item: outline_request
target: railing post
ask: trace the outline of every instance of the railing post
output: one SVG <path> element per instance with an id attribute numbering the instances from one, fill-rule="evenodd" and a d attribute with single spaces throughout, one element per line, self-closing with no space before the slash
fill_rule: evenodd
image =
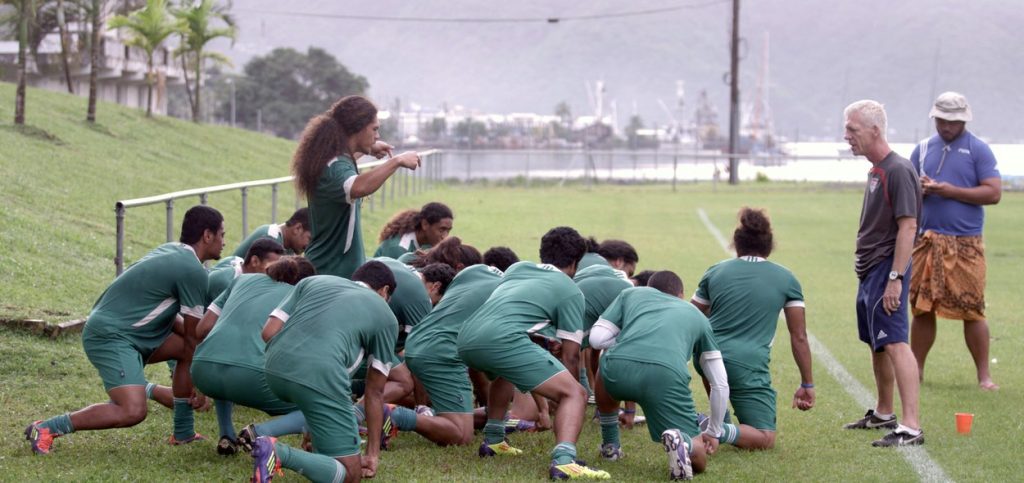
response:
<path id="1" fill-rule="evenodd" d="M 271 222 L 276 224 L 277 218 L 278 191 L 278 184 L 271 184 L 272 197 L 271 218 Z"/>
<path id="2" fill-rule="evenodd" d="M 247 211 L 248 192 L 248 188 L 244 187 L 241 190 L 242 231 L 242 237 L 248 236 L 249 232 L 248 228 Z"/>
<path id="3" fill-rule="evenodd" d="M 380 196 L 381 206 L 382 210 L 386 210 L 387 204 L 387 196 L 388 186 L 391 182 L 390 178 L 385 180 L 381 187 L 380 192 Z"/>
<path id="4" fill-rule="evenodd" d="M 526 187 L 530 187 L 531 182 L 530 179 L 530 152 L 525 153 L 526 158 L 525 163 L 525 183 Z"/>
<path id="5" fill-rule="evenodd" d="M 126 208 L 119 202 L 115 203 L 116 225 L 116 249 L 114 263 L 115 261 L 116 273 L 118 276 L 123 272 L 124 260 L 124 246 L 125 228 L 124 224 Z"/>
<path id="6" fill-rule="evenodd" d="M 174 200 L 170 199 L 165 202 L 166 206 L 166 242 L 170 242 L 173 241 L 173 214 Z"/>
<path id="7" fill-rule="evenodd" d="M 673 164 L 672 187 L 673 192 L 677 191 L 676 182 L 677 184 L 678 162 L 678 154 L 673 156 Z"/>
<path id="8" fill-rule="evenodd" d="M 203 205 L 207 205 L 208 201 L 208 193 L 203 193 L 201 194 L 200 195 L 200 204 Z"/>

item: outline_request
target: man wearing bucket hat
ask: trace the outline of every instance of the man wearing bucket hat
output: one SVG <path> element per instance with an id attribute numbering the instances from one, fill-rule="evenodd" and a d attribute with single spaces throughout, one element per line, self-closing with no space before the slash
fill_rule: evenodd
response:
<path id="1" fill-rule="evenodd" d="M 945 92 L 938 96 L 930 112 L 935 121 L 937 134 L 921 142 L 912 153 L 911 160 L 919 174 L 924 195 L 920 237 L 913 251 L 914 260 L 909 297 L 914 316 L 911 329 L 911 343 L 922 377 L 926 357 L 936 338 L 936 317 L 964 321 L 965 340 L 976 366 L 979 387 L 984 390 L 998 389 L 991 376 L 988 363 L 989 343 L 989 329 L 984 313 L 985 305 L 984 296 L 986 267 L 982 235 L 984 219 L 983 205 L 999 203 L 1001 195 L 1001 180 L 994 155 L 988 145 L 965 129 L 965 124 L 973 118 L 966 97 L 956 92 Z"/>

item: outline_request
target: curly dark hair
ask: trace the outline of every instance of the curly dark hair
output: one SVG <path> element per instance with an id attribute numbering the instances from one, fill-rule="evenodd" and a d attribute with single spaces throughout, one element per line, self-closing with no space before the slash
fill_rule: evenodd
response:
<path id="1" fill-rule="evenodd" d="M 376 119 L 377 109 L 372 102 L 361 96 L 345 96 L 339 100 L 326 112 L 310 119 L 301 135 L 298 146 L 292 159 L 291 170 L 295 177 L 296 187 L 300 195 L 308 195 L 315 189 L 321 175 L 329 162 L 343 154 L 353 154 L 345 152 L 348 138 L 364 129 Z"/>
<path id="2" fill-rule="evenodd" d="M 446 238 L 437 245 L 427 251 L 416 251 L 418 257 L 409 264 L 417 268 L 422 268 L 434 263 L 443 263 L 457 270 L 473 265 L 482 263 L 482 257 L 479 251 L 474 247 L 462 243 L 459 237 L 452 236 Z"/>
<path id="3" fill-rule="evenodd" d="M 487 265 L 495 267 L 504 272 L 512 265 L 520 261 L 520 260 L 516 254 L 511 248 L 503 246 L 498 246 L 488 249 L 483 255 L 483 263 Z"/>
<path id="4" fill-rule="evenodd" d="M 733 234 L 733 243 L 738 256 L 755 256 L 768 257 L 774 248 L 773 234 L 769 218 L 763 209 L 743 207 L 738 214 L 739 222 Z"/>
<path id="5" fill-rule="evenodd" d="M 443 295 L 456 274 L 455 269 L 444 263 L 432 263 L 419 270 L 424 280 L 431 283 L 438 282 L 441 284 L 439 294 Z"/>
<path id="6" fill-rule="evenodd" d="M 622 240 L 609 239 L 601 242 L 597 249 L 597 253 L 607 260 L 614 260 L 621 259 L 628 263 L 636 264 L 639 260 L 637 252 L 631 244 Z"/>
<path id="7" fill-rule="evenodd" d="M 425 221 L 430 225 L 437 223 L 443 219 L 449 218 L 454 219 L 453 211 L 445 204 L 438 202 L 430 202 L 423 206 L 419 211 L 415 210 L 405 210 L 395 214 L 384 226 L 379 236 L 379 242 L 382 242 L 396 235 L 400 235 L 414 231 L 420 231 L 421 222 Z"/>
<path id="8" fill-rule="evenodd" d="M 272 279 L 279 282 L 283 282 L 294 285 L 303 279 L 316 274 L 316 270 L 311 262 L 303 256 L 285 256 L 268 266 L 266 271 L 268 276 Z"/>
<path id="9" fill-rule="evenodd" d="M 578 263 L 587 251 L 587 242 L 574 228 L 562 226 L 550 229 L 541 239 L 540 252 L 540 258 L 542 263 L 553 265 L 558 268 L 564 269 Z"/>

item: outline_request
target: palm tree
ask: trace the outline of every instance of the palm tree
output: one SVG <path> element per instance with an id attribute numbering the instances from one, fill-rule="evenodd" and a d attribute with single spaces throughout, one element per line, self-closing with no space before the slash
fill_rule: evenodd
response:
<path id="1" fill-rule="evenodd" d="M 15 115 L 14 124 L 23 125 L 25 121 L 25 107 L 27 67 L 27 58 L 28 38 L 29 18 L 32 0 L 17 0 L 18 14 L 18 37 L 19 41 L 16 96 L 15 109 Z"/>
<path id="2" fill-rule="evenodd" d="M 87 115 L 87 122 L 94 123 L 96 118 L 97 92 L 98 74 L 100 54 L 100 34 L 102 22 L 105 0 L 91 0 L 91 8 L 89 12 L 91 16 L 90 55 L 90 65 L 89 88 Z"/>
<path id="3" fill-rule="evenodd" d="M 234 19 L 229 15 L 225 6 L 217 4 L 216 0 L 201 0 L 197 3 L 172 12 L 181 24 L 181 44 L 176 53 L 182 60 L 186 89 L 194 122 L 199 122 L 201 98 L 202 72 L 207 59 L 218 65 L 230 65 L 229 59 L 220 53 L 204 51 L 206 44 L 215 39 L 222 37 L 235 41 L 237 30 Z M 224 23 L 224 27 L 215 27 L 211 25 L 218 20 Z M 194 69 L 194 79 L 190 81 L 188 72 L 190 68 Z"/>
<path id="4" fill-rule="evenodd" d="M 152 117 L 152 94 L 155 81 L 154 54 L 168 37 L 180 31 L 178 24 L 169 14 L 166 0 L 146 0 L 146 6 L 125 16 L 117 15 L 110 19 L 109 24 L 110 29 L 122 28 L 128 31 L 130 36 L 124 45 L 139 48 L 145 52 L 147 60 L 146 82 L 148 87 L 146 117 Z"/>

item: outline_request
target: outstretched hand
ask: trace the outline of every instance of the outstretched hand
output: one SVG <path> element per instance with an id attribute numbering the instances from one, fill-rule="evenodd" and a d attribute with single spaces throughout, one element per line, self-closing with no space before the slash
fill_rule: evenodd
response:
<path id="1" fill-rule="evenodd" d="M 385 156 L 392 156 L 393 146 L 383 141 L 376 141 L 370 150 L 369 154 L 379 159 L 383 158 Z"/>
<path id="2" fill-rule="evenodd" d="M 413 170 L 417 169 L 421 164 L 421 159 L 418 153 L 414 151 L 407 151 L 393 158 L 399 163 L 399 165 L 408 169 Z"/>

